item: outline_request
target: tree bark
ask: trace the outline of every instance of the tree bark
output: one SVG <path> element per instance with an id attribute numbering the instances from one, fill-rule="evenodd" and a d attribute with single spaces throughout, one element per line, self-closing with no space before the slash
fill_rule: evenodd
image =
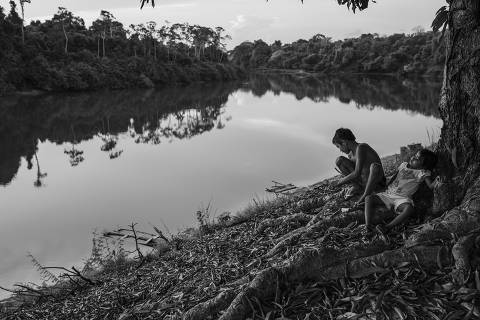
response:
<path id="1" fill-rule="evenodd" d="M 457 195 L 448 205 L 452 207 L 458 205 L 467 189 L 479 174 L 480 148 L 480 30 L 480 1 L 453 0 L 451 4 L 448 22 L 446 64 L 445 62 L 444 77 L 440 100 L 440 113 L 444 123 L 438 150 L 441 155 L 442 170 L 453 179 L 455 186 L 454 190 Z"/>

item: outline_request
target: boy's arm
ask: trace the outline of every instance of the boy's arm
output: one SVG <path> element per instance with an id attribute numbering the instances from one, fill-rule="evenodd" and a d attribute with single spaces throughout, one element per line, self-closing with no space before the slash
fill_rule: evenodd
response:
<path id="1" fill-rule="evenodd" d="M 361 176 L 362 167 L 363 168 L 366 156 L 366 147 L 363 145 L 359 145 L 357 148 L 355 169 L 349 174 L 338 181 L 337 185 L 339 186 L 345 184 L 354 180 Z"/>

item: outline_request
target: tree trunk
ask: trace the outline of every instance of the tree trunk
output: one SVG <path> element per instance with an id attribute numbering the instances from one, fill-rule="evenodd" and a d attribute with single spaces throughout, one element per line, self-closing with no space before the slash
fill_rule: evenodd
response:
<path id="1" fill-rule="evenodd" d="M 97 58 L 99 58 L 100 54 L 100 38 L 97 38 Z"/>
<path id="2" fill-rule="evenodd" d="M 440 113 L 444 123 L 441 134 L 439 150 L 441 157 L 442 170 L 447 171 L 449 176 L 453 178 L 454 190 L 457 195 L 448 206 L 452 207 L 459 204 L 467 189 L 479 174 L 480 148 L 480 30 L 480 1 L 453 0 L 451 4 L 448 22 L 447 49 L 443 83 L 440 101 Z M 440 208 L 444 210 L 449 208 Z"/>
<path id="3" fill-rule="evenodd" d="M 62 27 L 65 39 L 65 45 L 64 50 L 65 54 L 68 54 L 68 39 L 67 32 L 66 32 L 64 24 L 62 22 Z"/>
<path id="4" fill-rule="evenodd" d="M 103 57 L 107 56 L 106 55 L 105 42 L 105 37 L 102 38 L 102 43 Z"/>
<path id="5" fill-rule="evenodd" d="M 22 20 L 22 24 L 21 28 L 22 34 L 22 45 L 26 44 L 25 43 L 25 39 L 24 24 L 24 5 L 22 1 L 20 1 L 21 6 Z"/>
<path id="6" fill-rule="evenodd" d="M 154 53 L 154 59 L 156 62 L 157 58 L 157 52 L 156 48 L 157 49 L 155 41 L 153 41 Z"/>

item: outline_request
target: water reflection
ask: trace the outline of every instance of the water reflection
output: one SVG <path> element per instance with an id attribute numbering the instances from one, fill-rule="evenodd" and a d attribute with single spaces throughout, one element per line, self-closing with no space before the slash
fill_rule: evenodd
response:
<path id="1" fill-rule="evenodd" d="M 8 97 L 0 100 L 0 185 L 7 185 L 13 180 L 20 166 L 22 156 L 26 160 L 28 169 L 33 168 L 32 159 L 35 158 L 37 173 L 34 185 L 38 187 L 45 185 L 43 181 L 47 174 L 41 171 L 36 151 L 38 143 L 48 140 L 57 144 L 68 144 L 64 151 L 72 168 L 79 165 L 89 156 L 77 146 L 83 141 L 98 137 L 103 142 L 98 148 L 107 154 L 109 159 L 117 159 L 125 150 L 117 148 L 118 134 L 127 132 L 136 143 L 157 144 L 190 138 L 215 129 L 223 129 L 231 117 L 223 117 L 223 108 L 230 94 L 240 89 L 259 97 L 270 91 L 277 95 L 283 92 L 292 94 L 299 100 L 306 98 L 316 102 L 325 102 L 334 97 L 345 103 L 355 102 L 358 108 L 371 108 L 379 107 L 393 110 L 404 109 L 430 116 L 438 117 L 438 95 L 441 83 L 427 80 L 412 82 L 407 80 L 401 81 L 392 77 L 356 77 L 352 76 L 332 78 L 284 74 L 282 75 L 253 75 L 248 83 L 231 82 L 212 85 L 195 85 L 185 88 L 171 88 L 160 90 L 142 90 L 53 95 L 46 95 L 38 97 Z"/>
<path id="2" fill-rule="evenodd" d="M 115 150 L 119 134 L 128 131 L 136 143 L 148 143 L 159 144 L 162 140 L 171 142 L 175 139 L 187 139 L 215 128 L 222 129 L 227 119 L 220 119 L 221 109 L 227 101 L 229 94 L 238 89 L 239 83 L 211 85 L 198 85 L 185 88 L 172 88 L 161 90 L 105 92 L 55 95 L 48 95 L 37 97 L 9 97 L 0 100 L 0 172 L 0 185 L 7 185 L 13 180 L 20 166 L 21 158 L 25 157 L 28 163 L 28 169 L 32 168 L 31 160 L 36 151 L 38 142 L 48 140 L 57 144 L 70 143 L 70 147 L 63 149 L 71 166 L 78 166 L 88 156 L 76 146 L 82 141 L 88 140 L 96 136 L 100 137 L 103 143 L 99 149 L 108 153 L 109 159 L 117 159 L 124 150 Z"/>
<path id="3" fill-rule="evenodd" d="M 35 187 L 42 187 L 44 184 L 43 177 L 44 179 L 47 175 L 47 173 L 42 173 L 38 159 L 37 153 L 35 151 L 34 155 L 37 167 L 37 178 L 33 183 Z"/>
<path id="4" fill-rule="evenodd" d="M 307 75 L 280 74 L 275 75 L 259 75 L 251 77 L 247 90 L 251 90 L 253 94 L 259 97 L 270 91 L 277 95 L 283 92 L 293 94 L 297 100 L 308 98 L 316 102 L 327 102 L 331 97 L 335 97 L 342 102 L 348 104 L 352 101 L 360 108 L 372 109 L 376 107 L 392 110 L 407 110 L 420 113 L 424 115 L 439 117 L 438 104 L 441 85 L 438 79 L 400 80 L 394 77 L 384 76 L 372 76 L 366 77 L 349 75 L 345 76 L 331 77 Z"/>

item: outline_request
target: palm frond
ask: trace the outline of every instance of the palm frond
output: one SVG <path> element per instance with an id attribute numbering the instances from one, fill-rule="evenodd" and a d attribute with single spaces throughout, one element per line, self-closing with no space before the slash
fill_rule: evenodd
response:
<path id="1" fill-rule="evenodd" d="M 448 20 L 449 9 L 448 11 L 447 6 L 442 6 L 436 13 L 436 15 L 431 25 L 432 28 L 434 32 L 437 32 L 443 26 L 444 30 Z"/>

